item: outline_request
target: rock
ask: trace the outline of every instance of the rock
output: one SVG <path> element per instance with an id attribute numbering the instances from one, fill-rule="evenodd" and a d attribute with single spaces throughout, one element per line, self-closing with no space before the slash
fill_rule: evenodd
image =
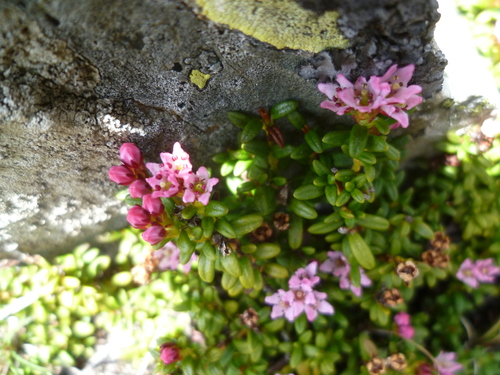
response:
<path id="1" fill-rule="evenodd" d="M 109 166 L 119 164 L 118 149 L 123 142 L 135 142 L 144 152 L 147 160 L 158 161 L 158 153 L 167 150 L 178 140 L 191 155 L 194 167 L 208 162 L 206 157 L 232 144 L 237 130 L 227 119 L 226 112 L 232 110 L 252 112 L 287 99 L 295 99 L 315 124 L 336 121 L 335 115 L 319 108 L 323 96 L 316 88 L 317 80 L 331 79 L 336 72 L 342 71 L 351 76 L 380 74 L 392 63 L 417 65 L 414 82 L 424 86 L 424 96 L 429 97 L 440 89 L 445 60 L 432 42 L 433 27 L 439 17 L 434 0 L 359 0 L 355 1 L 297 0 L 306 21 L 288 22 L 280 11 L 268 13 L 285 20 L 276 32 L 292 33 L 309 41 L 301 50 L 282 45 L 274 46 L 238 31 L 237 25 L 217 23 L 207 18 L 216 16 L 206 10 L 210 4 L 221 3 L 220 13 L 225 13 L 223 6 L 232 2 L 211 0 L 201 1 L 111 0 L 104 3 L 98 0 L 65 1 L 61 0 L 12 0 L 0 5 L 0 196 L 0 255 L 39 253 L 48 257 L 70 250 L 71 246 L 98 233 L 125 225 L 125 209 L 114 196 L 119 188 L 107 178 Z M 317 55 L 317 37 L 325 47 L 325 40 L 312 31 L 334 33 L 336 27 L 340 31 L 324 53 Z M 325 17 L 337 22 L 327 30 L 319 20 Z M 272 31 L 267 31 L 267 41 L 272 42 Z M 310 26 L 317 22 L 319 29 Z"/>

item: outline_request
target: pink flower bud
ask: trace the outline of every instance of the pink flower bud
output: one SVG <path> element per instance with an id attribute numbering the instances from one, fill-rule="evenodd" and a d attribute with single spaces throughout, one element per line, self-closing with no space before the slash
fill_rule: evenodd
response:
<path id="1" fill-rule="evenodd" d="M 132 143 L 124 143 L 120 148 L 120 158 L 123 163 L 127 166 L 136 169 L 143 165 L 143 157 L 141 151 Z"/>
<path id="2" fill-rule="evenodd" d="M 133 198 L 142 198 L 144 195 L 152 193 L 152 189 L 148 183 L 144 180 L 139 180 L 139 179 L 130 184 L 129 189 L 130 196 Z"/>
<path id="3" fill-rule="evenodd" d="M 152 245 L 154 245 L 160 242 L 166 237 L 167 233 L 166 229 L 164 227 L 157 223 L 152 223 L 150 227 L 142 234 L 142 236 L 144 240 Z"/>
<path id="4" fill-rule="evenodd" d="M 142 229 L 146 229 L 151 222 L 150 214 L 139 205 L 134 205 L 129 211 L 127 215 L 127 221 L 135 228 Z"/>
<path id="5" fill-rule="evenodd" d="M 398 327 L 398 331 L 400 335 L 404 338 L 408 339 L 412 339 L 415 333 L 414 327 L 413 327 L 410 325 L 402 325 Z"/>
<path id="6" fill-rule="evenodd" d="M 130 169 L 125 166 L 121 165 L 122 166 L 115 166 L 111 167 L 108 173 L 110 179 L 118 184 L 126 186 L 129 185 L 137 179 L 136 175 Z"/>
<path id="7" fill-rule="evenodd" d="M 148 194 L 143 197 L 143 200 L 142 207 L 152 215 L 157 216 L 164 212 L 164 207 L 160 198 L 155 198 L 150 194 Z"/>
<path id="8" fill-rule="evenodd" d="M 179 348 L 173 343 L 165 343 L 160 346 L 160 357 L 163 362 L 167 365 L 172 364 L 182 359 L 182 357 L 179 352 Z"/>
<path id="9" fill-rule="evenodd" d="M 394 320 L 396 324 L 400 326 L 403 325 L 409 325 L 410 323 L 410 316 L 409 314 L 404 312 L 400 312 L 394 316 Z"/>

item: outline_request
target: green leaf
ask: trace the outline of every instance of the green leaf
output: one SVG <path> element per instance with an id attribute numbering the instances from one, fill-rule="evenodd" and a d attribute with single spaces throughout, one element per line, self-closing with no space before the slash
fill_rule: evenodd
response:
<path id="1" fill-rule="evenodd" d="M 317 198 L 323 195 L 324 193 L 324 187 L 316 186 L 313 184 L 309 184 L 301 186 L 297 189 L 296 189 L 293 195 L 296 199 L 303 200 L 308 200 Z"/>
<path id="2" fill-rule="evenodd" d="M 264 219 L 262 215 L 256 214 L 249 214 L 235 219 L 230 222 L 237 236 L 239 237 L 245 234 L 252 232 L 258 228 L 262 225 Z"/>
<path id="3" fill-rule="evenodd" d="M 315 209 L 305 202 L 292 198 L 290 202 L 289 207 L 289 209 L 299 216 L 306 219 L 311 219 L 309 220 L 315 219 L 318 215 Z"/>
<path id="4" fill-rule="evenodd" d="M 370 249 L 358 232 L 348 234 L 348 240 L 350 248 L 356 259 L 361 266 L 366 269 L 372 269 L 375 265 L 375 260 L 372 253 Z"/>
<path id="5" fill-rule="evenodd" d="M 266 215 L 274 211 L 277 205 L 275 196 L 275 192 L 273 188 L 269 186 L 258 186 L 255 190 L 255 204 L 258 210 L 262 215 Z"/>
<path id="6" fill-rule="evenodd" d="M 224 216 L 228 213 L 229 209 L 225 203 L 218 201 L 212 200 L 206 205 L 205 210 L 205 215 L 212 217 L 220 217 Z"/>
<path id="7" fill-rule="evenodd" d="M 231 111 L 227 113 L 227 115 L 230 121 L 236 126 L 240 128 L 244 128 L 245 126 L 250 120 L 255 119 L 255 117 L 239 112 L 233 111 Z"/>
<path id="8" fill-rule="evenodd" d="M 311 130 L 305 134 L 305 139 L 310 148 L 316 153 L 322 153 L 323 151 L 322 141 L 316 131 L 312 130 Z"/>
<path id="9" fill-rule="evenodd" d="M 298 103 L 296 101 L 290 100 L 289 101 L 285 101 L 277 104 L 271 108 L 271 118 L 274 119 L 278 119 L 288 115 L 295 111 L 298 107 Z"/>
<path id="10" fill-rule="evenodd" d="M 262 120 L 257 118 L 254 118 L 247 123 L 243 129 L 241 135 L 241 141 L 242 143 L 246 143 L 252 141 L 262 129 L 263 125 Z"/>
<path id="11" fill-rule="evenodd" d="M 354 158 L 356 158 L 363 152 L 366 145 L 367 140 L 368 136 L 368 128 L 359 124 L 355 124 L 352 129 L 350 134 L 349 141 L 349 155 Z"/>

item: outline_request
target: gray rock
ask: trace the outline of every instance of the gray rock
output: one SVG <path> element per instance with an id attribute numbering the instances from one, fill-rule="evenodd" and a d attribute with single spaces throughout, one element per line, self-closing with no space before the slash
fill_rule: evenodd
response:
<path id="1" fill-rule="evenodd" d="M 252 112 L 287 99 L 296 99 L 314 124 L 331 123 L 336 115 L 318 108 L 323 96 L 316 89 L 317 79 L 327 79 L 334 70 L 347 69 L 352 76 L 379 74 L 392 63 L 417 65 L 414 82 L 423 85 L 426 98 L 440 89 L 445 60 L 432 43 L 433 26 L 439 17 L 434 0 L 324 1 L 298 1 L 303 6 L 320 14 L 333 4 L 339 11 L 338 25 L 351 42 L 346 50 L 331 49 L 320 57 L 311 52 L 277 48 L 207 19 L 194 12 L 195 5 L 192 1 L 71 0 L 4 0 L 0 6 L 0 255 L 6 256 L 22 252 L 51 256 L 69 250 L 72 245 L 103 231 L 125 225 L 125 208 L 113 196 L 119 188 L 107 178 L 107 169 L 119 163 L 118 148 L 124 142 L 134 142 L 144 151 L 146 159 L 157 162 L 159 152 L 171 149 L 174 141 L 180 141 L 192 157 L 195 167 L 208 162 L 208 156 L 233 144 L 237 129 L 227 120 L 226 112 L 232 110 Z M 205 79 L 210 75 L 205 85 L 193 83 L 190 77 L 194 72 Z M 329 60 L 333 63 L 327 68 L 320 62 Z"/>

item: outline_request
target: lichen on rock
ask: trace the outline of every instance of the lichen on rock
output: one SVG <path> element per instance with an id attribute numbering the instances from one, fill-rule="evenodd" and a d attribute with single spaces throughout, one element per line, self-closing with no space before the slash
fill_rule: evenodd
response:
<path id="1" fill-rule="evenodd" d="M 349 45 L 347 41 L 337 27 L 338 12 L 328 11 L 320 15 L 313 11 L 303 8 L 293 0 L 276 1 L 270 0 L 251 1 L 247 0 L 195 0 L 202 9 L 202 14 L 214 22 L 225 24 L 231 28 L 236 29 L 259 40 L 270 44 L 279 49 L 288 48 L 316 52 L 329 48 L 345 48 Z"/>

